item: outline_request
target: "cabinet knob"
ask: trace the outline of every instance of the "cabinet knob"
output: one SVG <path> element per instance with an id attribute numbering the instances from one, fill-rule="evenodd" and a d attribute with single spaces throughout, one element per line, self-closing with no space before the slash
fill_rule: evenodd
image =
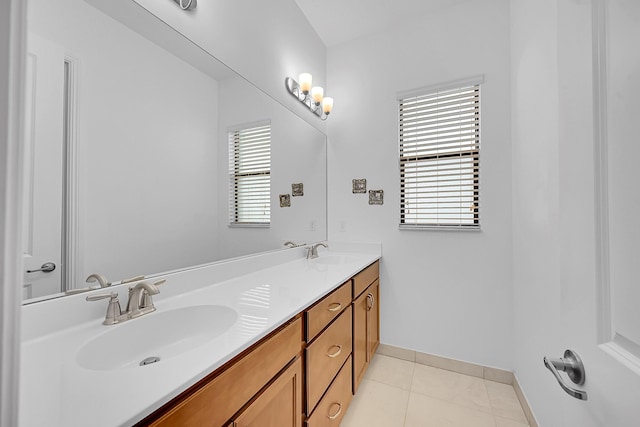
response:
<path id="1" fill-rule="evenodd" d="M 333 353 L 327 353 L 326 355 L 331 358 L 335 358 L 336 357 L 340 354 L 342 350 L 342 346 L 338 345 L 334 345 L 329 348 L 338 348 L 336 349 L 338 350 Z"/>
<path id="2" fill-rule="evenodd" d="M 375 299 L 372 293 L 369 293 L 367 296 L 367 310 L 371 310 L 373 307 L 375 300 Z"/>
<path id="3" fill-rule="evenodd" d="M 327 418 L 331 420 L 335 420 L 340 414 L 342 410 L 342 404 L 338 402 L 334 402 L 330 407 L 329 410 L 329 414 L 328 412 Z M 336 404 L 338 408 L 335 414 L 331 415 L 331 410 Z"/>

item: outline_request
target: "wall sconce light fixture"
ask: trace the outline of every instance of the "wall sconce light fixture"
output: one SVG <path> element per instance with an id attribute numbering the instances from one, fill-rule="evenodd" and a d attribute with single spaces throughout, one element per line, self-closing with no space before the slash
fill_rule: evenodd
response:
<path id="1" fill-rule="evenodd" d="M 312 75 L 308 73 L 301 73 L 299 76 L 299 80 L 297 81 L 290 77 L 285 77 L 285 84 L 288 91 L 302 103 L 305 105 L 322 120 L 326 120 L 328 116 L 331 112 L 333 107 L 333 98 L 324 96 L 324 89 L 319 86 L 312 86 Z"/>

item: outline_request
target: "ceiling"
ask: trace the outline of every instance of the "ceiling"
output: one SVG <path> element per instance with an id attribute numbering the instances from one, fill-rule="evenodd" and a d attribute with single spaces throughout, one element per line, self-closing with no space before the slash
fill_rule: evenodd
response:
<path id="1" fill-rule="evenodd" d="M 324 43 L 328 47 L 350 41 L 363 36 L 381 32 L 413 19 L 468 0 L 295 0 Z"/>

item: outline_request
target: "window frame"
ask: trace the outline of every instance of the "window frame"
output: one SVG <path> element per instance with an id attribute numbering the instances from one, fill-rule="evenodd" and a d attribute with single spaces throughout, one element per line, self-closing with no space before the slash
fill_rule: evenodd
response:
<path id="1" fill-rule="evenodd" d="M 481 144 L 481 113 L 483 74 L 473 77 L 419 88 L 397 93 L 398 145 L 399 186 L 400 193 L 399 229 L 412 230 L 438 230 L 481 231 L 481 196 L 480 192 L 481 186 L 481 170 L 480 166 Z M 402 128 L 401 123 L 401 104 L 409 98 L 436 94 L 442 92 L 465 88 L 477 85 L 478 97 L 478 112 L 477 137 L 468 150 L 453 150 L 449 153 L 438 152 L 430 154 L 403 156 Z M 426 223 L 412 222 L 407 222 L 405 187 L 406 165 L 428 162 L 437 162 L 437 159 L 462 158 L 472 165 L 473 169 L 469 167 L 471 174 L 474 210 L 472 223 L 465 223 L 461 217 L 457 223 L 440 222 L 436 221 Z M 464 175 L 463 169 L 459 169 L 460 175 Z M 420 167 L 430 167 L 424 164 Z M 430 194 L 438 196 L 436 192 Z M 437 145 L 433 148 L 437 151 Z"/>
<path id="2" fill-rule="evenodd" d="M 228 184 L 229 198 L 229 205 L 228 226 L 231 228 L 269 228 L 271 225 L 271 147 L 272 142 L 271 137 L 272 130 L 270 120 L 264 120 L 235 126 L 228 128 L 227 133 L 229 154 L 228 158 L 229 166 L 229 180 Z M 235 155 L 236 149 L 236 144 L 231 141 L 237 139 L 232 136 L 244 131 L 248 131 L 269 126 L 269 140 L 268 140 L 269 154 L 268 171 L 239 172 L 236 166 L 236 159 Z M 261 176 L 269 176 L 269 194 L 267 198 L 269 207 L 269 216 L 268 221 L 263 222 L 257 221 L 248 221 L 244 222 L 238 221 L 239 216 L 238 199 L 238 178 L 258 177 Z"/>

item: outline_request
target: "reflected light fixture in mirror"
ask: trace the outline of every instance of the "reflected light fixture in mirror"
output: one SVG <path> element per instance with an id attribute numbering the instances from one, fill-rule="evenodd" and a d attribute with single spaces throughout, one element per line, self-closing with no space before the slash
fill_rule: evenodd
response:
<path id="1" fill-rule="evenodd" d="M 197 0 L 174 0 L 174 2 L 178 4 L 183 10 L 192 10 L 196 8 L 197 6 Z"/>
<path id="2" fill-rule="evenodd" d="M 324 89 L 319 86 L 312 86 L 312 75 L 309 73 L 301 73 L 297 82 L 291 77 L 285 78 L 285 84 L 288 91 L 302 103 L 305 105 L 322 120 L 326 120 L 328 116 L 331 112 L 333 107 L 333 98 L 324 96 Z"/>

